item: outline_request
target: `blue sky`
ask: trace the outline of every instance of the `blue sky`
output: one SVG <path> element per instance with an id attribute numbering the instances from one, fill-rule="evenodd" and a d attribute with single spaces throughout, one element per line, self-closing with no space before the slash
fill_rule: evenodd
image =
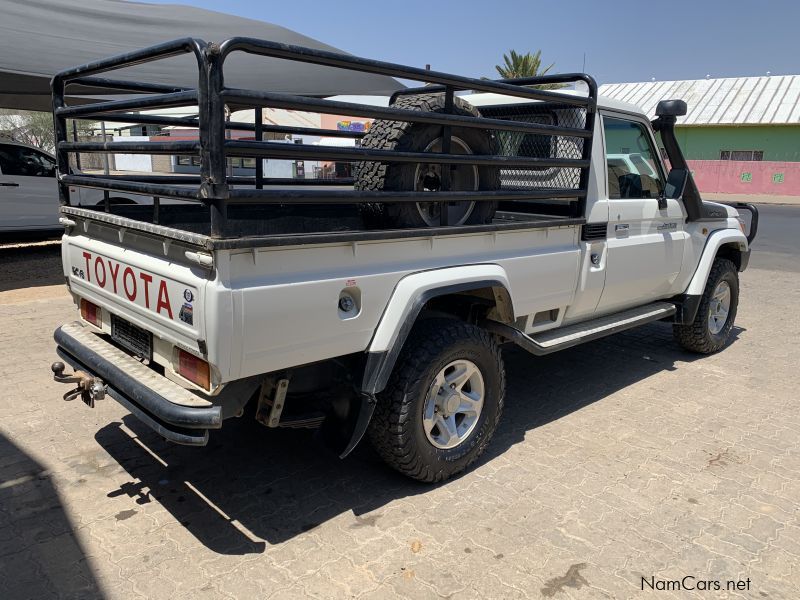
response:
<path id="1" fill-rule="evenodd" d="M 586 70 L 602 83 L 633 81 L 683 79 L 759 75 L 800 74 L 800 0 L 708 0 L 634 1 L 534 0 L 454 1 L 440 0 L 388 2 L 377 0 L 339 0 L 294 2 L 266 0 L 176 0 L 172 1 L 268 21 L 297 31 L 357 55 L 419 66 L 430 63 L 434 69 L 472 76 L 493 76 L 503 53 L 511 49 L 524 52 L 541 48 L 544 64 L 555 63 L 554 72 L 580 71 L 586 55 Z"/>

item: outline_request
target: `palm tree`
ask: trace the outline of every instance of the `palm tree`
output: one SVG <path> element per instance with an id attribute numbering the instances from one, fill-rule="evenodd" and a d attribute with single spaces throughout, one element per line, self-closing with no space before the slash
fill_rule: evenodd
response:
<path id="1" fill-rule="evenodd" d="M 538 50 L 534 53 L 529 52 L 523 55 L 518 53 L 514 50 L 510 50 L 508 54 L 503 55 L 504 63 L 495 67 L 501 78 L 508 79 L 539 76 L 547 74 L 554 66 L 554 62 L 542 69 L 541 54 L 541 50 Z M 544 84 L 535 86 L 542 89 L 555 89 L 563 87 L 563 84 Z"/>

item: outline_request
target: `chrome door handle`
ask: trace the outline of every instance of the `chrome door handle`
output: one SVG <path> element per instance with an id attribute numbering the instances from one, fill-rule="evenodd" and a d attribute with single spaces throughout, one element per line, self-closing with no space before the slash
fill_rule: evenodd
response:
<path id="1" fill-rule="evenodd" d="M 0 186 L 9 187 L 19 187 L 19 185 L 18 183 L 10 182 L 0 182 Z"/>
<path id="2" fill-rule="evenodd" d="M 629 225 L 627 224 L 617 224 L 619 225 L 615 225 L 615 231 L 628 231 L 629 229 Z"/>

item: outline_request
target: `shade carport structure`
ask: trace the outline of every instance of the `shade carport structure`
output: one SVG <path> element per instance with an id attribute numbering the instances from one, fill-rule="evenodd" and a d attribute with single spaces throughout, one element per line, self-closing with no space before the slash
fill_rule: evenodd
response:
<path id="1" fill-rule="evenodd" d="M 0 0 L 0 49 L 0 108 L 52 111 L 50 81 L 54 74 L 76 65 L 91 63 L 106 57 L 124 54 L 184 36 L 216 42 L 239 36 L 265 39 L 279 43 L 335 52 L 342 52 L 333 47 L 278 25 L 188 6 L 127 2 L 115 0 L 27 0 Z M 248 89 L 265 89 L 275 92 L 322 97 L 341 94 L 389 95 L 403 86 L 391 77 L 354 71 L 328 68 L 320 65 L 240 54 L 225 67 L 226 86 Z M 197 64 L 191 54 L 182 54 L 167 60 L 146 63 L 116 71 L 115 78 L 182 88 L 197 87 Z M 68 104 L 78 104 L 106 97 L 115 91 L 84 85 L 68 88 Z"/>

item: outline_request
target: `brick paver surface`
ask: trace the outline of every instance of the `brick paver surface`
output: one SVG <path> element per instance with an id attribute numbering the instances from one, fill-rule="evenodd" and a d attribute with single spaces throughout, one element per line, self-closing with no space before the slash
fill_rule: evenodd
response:
<path id="1" fill-rule="evenodd" d="M 742 276 L 742 300 L 733 344 L 717 355 L 697 359 L 672 343 L 669 325 L 657 324 L 543 359 L 510 348 L 506 353 L 509 386 L 505 416 L 487 455 L 464 477 L 433 487 L 410 482 L 384 467 L 366 444 L 344 462 L 321 452 L 308 431 L 272 431 L 239 420 L 212 434 L 210 445 L 200 449 L 171 446 L 135 421 L 111 399 L 94 409 L 60 400 L 67 387 L 51 382 L 48 365 L 55 359 L 51 331 L 75 315 L 62 287 L 42 287 L 27 291 L 0 286 L 0 372 L 4 389 L 0 401 L 0 598 L 283 598 L 518 598 L 763 598 L 792 600 L 800 597 L 800 453 L 799 366 L 795 343 L 800 333 L 800 283 L 796 273 L 753 269 Z M 687 576 L 721 583 L 720 591 L 642 591 L 642 577 L 655 585 Z M 58 285 L 57 268 L 36 283 Z M 728 580 L 750 589 L 726 590 Z"/>

